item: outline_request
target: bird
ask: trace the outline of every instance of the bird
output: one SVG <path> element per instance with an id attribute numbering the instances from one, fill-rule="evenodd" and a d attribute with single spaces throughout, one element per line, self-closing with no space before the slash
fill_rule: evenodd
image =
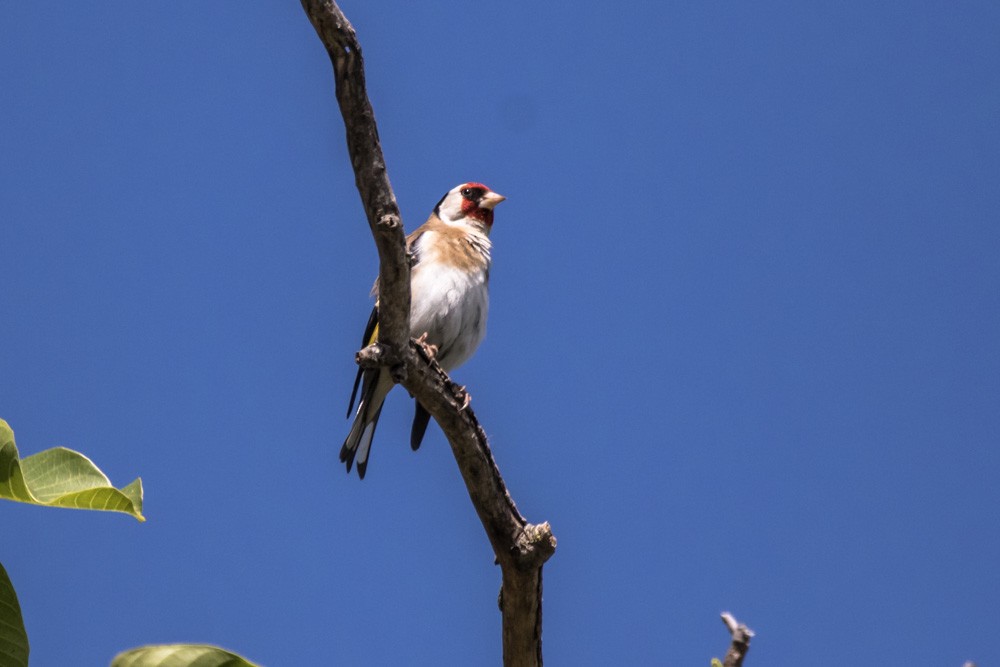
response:
<path id="1" fill-rule="evenodd" d="M 435 350 L 436 360 L 447 373 L 460 366 L 470 358 L 484 338 L 489 305 L 488 286 L 491 262 L 491 232 L 494 216 L 494 207 L 506 199 L 482 183 L 468 182 L 454 187 L 442 197 L 425 223 L 408 235 L 406 241 L 412 264 L 410 273 L 411 301 L 409 320 L 411 337 L 421 339 Z M 394 385 L 389 368 L 358 369 L 347 413 L 348 419 L 354 413 L 354 420 L 339 455 L 349 474 L 355 461 L 359 477 L 364 480 L 376 426 L 386 397 Z M 426 409 L 417 400 L 411 434 L 411 449 L 419 449 L 430 418 Z M 362 339 L 362 348 L 374 343 L 378 335 L 378 280 L 371 292 L 377 298 Z M 358 407 L 353 409 L 360 383 L 361 391 Z"/>

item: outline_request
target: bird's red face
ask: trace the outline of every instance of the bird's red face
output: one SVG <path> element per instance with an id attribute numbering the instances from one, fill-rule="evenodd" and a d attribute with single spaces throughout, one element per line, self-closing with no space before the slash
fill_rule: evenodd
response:
<path id="1" fill-rule="evenodd" d="M 492 191 L 485 184 L 474 182 L 469 182 L 456 187 L 447 194 L 439 204 L 438 209 L 439 215 L 452 219 L 459 218 L 468 218 L 482 223 L 490 227 L 493 222 L 493 208 L 506 198 Z"/>

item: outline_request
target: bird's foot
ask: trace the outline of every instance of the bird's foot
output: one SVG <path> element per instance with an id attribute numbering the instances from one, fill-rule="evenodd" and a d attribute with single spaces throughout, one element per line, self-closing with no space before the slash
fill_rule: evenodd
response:
<path id="1" fill-rule="evenodd" d="M 428 332 L 425 332 L 415 340 L 415 341 L 423 347 L 431 359 L 435 359 L 438 352 L 438 346 L 428 343 L 427 344 Z"/>

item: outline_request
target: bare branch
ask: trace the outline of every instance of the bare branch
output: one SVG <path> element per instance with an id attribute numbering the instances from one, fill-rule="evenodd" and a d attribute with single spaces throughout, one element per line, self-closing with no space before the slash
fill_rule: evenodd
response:
<path id="1" fill-rule="evenodd" d="M 745 625 L 737 622 L 734 616 L 728 612 L 722 612 L 721 617 L 731 635 L 731 643 L 722 663 L 724 667 L 741 667 L 745 656 L 748 651 L 750 640 L 755 634 Z"/>
<path id="2" fill-rule="evenodd" d="M 346 128 L 348 150 L 359 191 L 380 257 L 379 288 L 379 342 L 358 353 L 357 361 L 364 366 L 390 366 L 394 378 L 412 394 L 438 422 L 447 437 L 471 499 L 492 546 L 503 575 L 502 597 L 504 665 L 541 665 L 541 566 L 555 551 L 556 541 L 548 524 L 532 525 L 523 518 L 510 496 L 491 453 L 486 435 L 470 407 L 465 389 L 454 384 L 421 343 L 409 339 L 410 284 L 402 221 L 388 178 L 374 116 L 366 91 L 362 53 L 354 29 L 333 0 L 301 0 L 304 8 L 330 56 L 334 68 L 336 95 Z"/>
<path id="3" fill-rule="evenodd" d="M 380 264 L 379 283 L 380 287 L 379 342 L 389 348 L 386 352 L 395 362 L 402 358 L 402 349 L 409 337 L 409 264 L 406 258 L 405 238 L 399 209 L 389 181 L 373 111 L 366 93 L 363 57 L 354 29 L 335 2 L 328 0 L 302 0 L 302 4 L 327 50 L 333 65 L 336 83 L 336 95 L 345 124 L 347 145 L 356 183 L 379 254 Z"/>

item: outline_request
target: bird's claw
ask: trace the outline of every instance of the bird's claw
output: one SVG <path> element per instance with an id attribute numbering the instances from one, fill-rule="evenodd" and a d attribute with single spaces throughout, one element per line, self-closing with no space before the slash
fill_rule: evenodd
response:
<path id="1" fill-rule="evenodd" d="M 463 400 L 461 407 L 459 409 L 460 412 L 468 408 L 471 402 L 471 394 L 468 393 L 465 386 L 458 386 L 458 392 L 460 392 L 462 396 Z"/>

